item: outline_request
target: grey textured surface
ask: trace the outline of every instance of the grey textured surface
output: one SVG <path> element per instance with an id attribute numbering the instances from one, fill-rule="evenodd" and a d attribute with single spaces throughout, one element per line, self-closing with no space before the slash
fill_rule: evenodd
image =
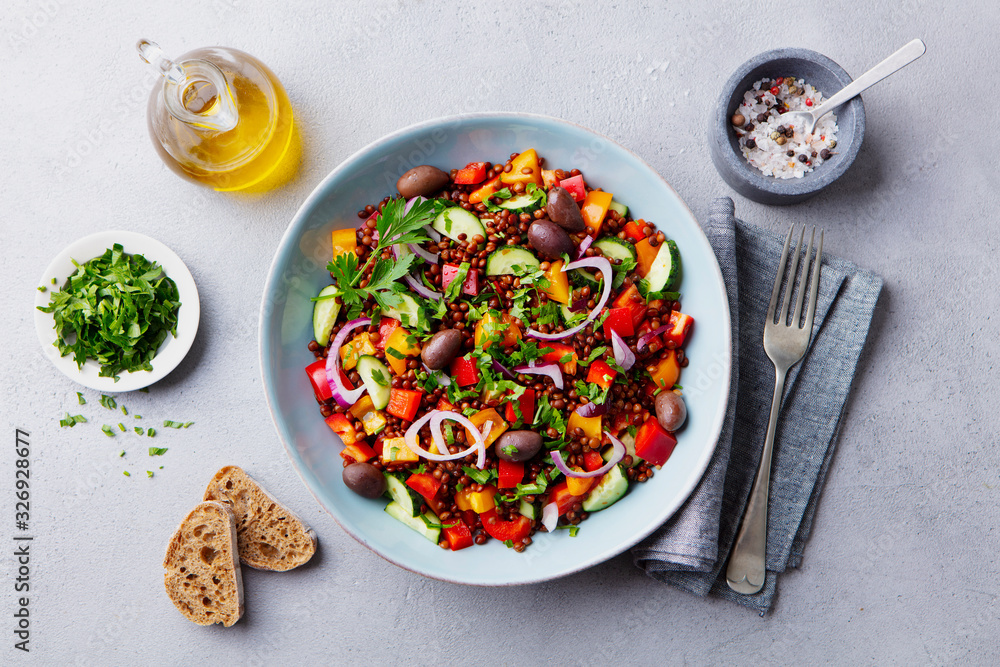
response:
<path id="1" fill-rule="evenodd" d="M 32 433 L 32 654 L 12 649 L 13 557 L 3 557 L 4 663 L 66 664 L 327 663 L 545 662 L 710 663 L 995 663 L 1000 633 L 997 436 L 1000 420 L 995 409 L 997 278 L 998 135 L 979 121 L 992 108 L 1000 14 L 994 2 L 845 2 L 834 12 L 807 11 L 805 3 L 723 2 L 592 5 L 570 0 L 519 7 L 475 2 L 282 3 L 281 10 L 259 0 L 183 1 L 149 8 L 119 0 L 101 4 L 20 0 L 6 4 L 0 22 L 7 120 L 3 136 L 2 221 L 2 415 L 8 445 L 0 449 L 0 476 L 13 480 L 13 428 Z M 653 583 L 624 555 L 587 572 L 547 584 L 502 590 L 466 588 L 429 581 L 385 563 L 349 539 L 311 498 L 282 453 L 265 409 L 256 360 L 257 303 L 273 250 L 297 205 L 334 165 L 371 140 L 416 121 L 460 111 L 525 110 L 567 118 L 608 134 L 645 158 L 672 183 L 701 219 L 724 186 L 707 157 L 706 123 L 725 77 L 752 54 L 781 45 L 807 46 L 828 55 L 855 76 L 917 35 L 927 43 L 927 56 L 865 94 L 868 136 L 852 170 L 822 194 L 794 208 L 769 208 L 736 199 L 741 218 L 781 232 L 791 221 L 824 225 L 827 250 L 884 276 L 886 283 L 801 569 L 782 578 L 775 611 L 767 617 Z M 58 429 L 57 418 L 76 403 L 75 390 L 39 353 L 29 306 L 37 277 L 56 251 L 87 232 L 127 227 L 163 240 L 186 261 L 198 282 L 203 304 L 201 332 L 187 361 L 150 392 L 123 400 L 146 418 L 193 420 L 197 425 L 157 441 L 170 449 L 154 479 L 120 474 L 147 468 L 139 446 L 109 440 L 93 428 Z M 299 179 L 282 191 L 259 197 L 222 196 L 181 181 L 160 164 L 145 135 L 144 108 L 150 82 L 132 47 L 141 35 L 157 40 L 172 54 L 215 42 L 244 49 L 263 59 L 282 79 L 300 116 L 307 153 Z M 321 548 L 312 566 L 286 574 L 245 571 L 247 614 L 234 628 L 199 628 L 182 619 L 163 593 L 160 564 L 167 539 L 217 467 L 239 463 L 318 530 Z M 14 503 L 7 480 L 0 495 L 1 537 L 11 543 Z M 86 414 L 103 419 L 93 400 Z"/>

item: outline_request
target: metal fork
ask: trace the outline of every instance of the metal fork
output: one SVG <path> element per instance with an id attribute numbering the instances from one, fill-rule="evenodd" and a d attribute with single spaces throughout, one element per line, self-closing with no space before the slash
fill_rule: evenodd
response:
<path id="1" fill-rule="evenodd" d="M 820 230 L 819 244 L 811 268 L 812 279 L 809 285 L 809 297 L 805 322 L 799 327 L 816 230 L 813 228 L 805 258 L 799 291 L 792 319 L 788 323 L 788 310 L 795 282 L 805 231 L 803 226 L 792 260 L 781 308 L 775 315 L 794 228 L 793 224 L 786 238 L 768 309 L 763 338 L 764 350 L 775 366 L 776 377 L 769 422 L 761 459 L 742 524 L 731 552 L 726 575 L 729 588 L 744 594 L 754 594 L 762 589 L 765 579 L 765 559 L 767 528 L 768 497 L 774 436 L 787 372 L 795 364 L 802 359 L 808 347 L 815 314 L 823 243 L 823 230 Z"/>

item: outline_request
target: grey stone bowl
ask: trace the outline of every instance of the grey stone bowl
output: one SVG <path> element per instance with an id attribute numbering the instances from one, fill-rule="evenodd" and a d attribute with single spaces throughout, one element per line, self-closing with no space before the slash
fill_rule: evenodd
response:
<path id="1" fill-rule="evenodd" d="M 739 67 L 726 82 L 710 121 L 709 144 L 711 158 L 723 180 L 738 193 L 754 201 L 765 204 L 782 205 L 800 202 L 814 195 L 840 177 L 852 164 L 863 141 L 865 126 L 864 105 L 859 95 L 834 110 L 839 128 L 835 155 L 801 178 L 779 179 L 765 175 L 749 164 L 741 152 L 730 119 L 740 105 L 744 93 L 759 79 L 790 75 L 802 78 L 828 98 L 853 80 L 847 72 L 830 58 L 811 50 L 796 48 L 783 48 L 762 53 L 752 58 Z"/>

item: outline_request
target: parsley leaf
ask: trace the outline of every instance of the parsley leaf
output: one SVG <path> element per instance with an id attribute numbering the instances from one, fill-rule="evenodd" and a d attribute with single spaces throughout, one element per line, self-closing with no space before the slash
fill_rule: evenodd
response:
<path id="1" fill-rule="evenodd" d="M 471 266 L 470 262 L 463 262 L 458 266 L 458 271 L 444 292 L 444 301 L 452 301 L 460 296 Z"/>

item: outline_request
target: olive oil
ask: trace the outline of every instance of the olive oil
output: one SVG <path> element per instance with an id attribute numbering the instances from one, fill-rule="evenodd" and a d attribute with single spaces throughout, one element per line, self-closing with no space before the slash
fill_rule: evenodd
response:
<path id="1" fill-rule="evenodd" d="M 288 96 L 277 77 L 259 60 L 238 50 L 216 47 L 201 49 L 186 54 L 176 63 L 164 57 L 156 45 L 143 40 L 138 46 L 141 56 L 159 70 L 164 77 L 151 93 L 147 109 L 148 128 L 155 148 L 166 165 L 181 176 L 221 191 L 260 192 L 281 186 L 296 174 L 301 154 L 301 145 Z"/>

